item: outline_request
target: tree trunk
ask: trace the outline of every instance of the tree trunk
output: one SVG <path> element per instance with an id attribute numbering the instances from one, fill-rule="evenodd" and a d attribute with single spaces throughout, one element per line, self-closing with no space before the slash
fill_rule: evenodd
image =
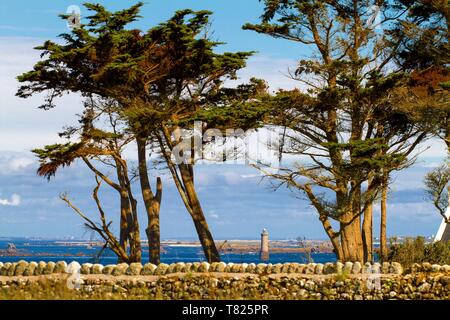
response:
<path id="1" fill-rule="evenodd" d="M 351 211 L 343 216 L 344 223 L 341 222 L 341 242 L 344 262 L 345 261 L 357 262 L 355 261 L 363 262 L 364 258 L 363 249 L 362 237 L 361 232 L 361 220 L 359 214 L 356 214 Z"/>
<path id="2" fill-rule="evenodd" d="M 339 233 L 334 232 L 332 227 L 326 215 L 321 215 L 320 218 L 319 218 L 331 242 L 338 261 L 344 261 L 343 250 L 342 252 L 342 247 L 339 241 Z"/>
<path id="3" fill-rule="evenodd" d="M 216 262 L 220 262 L 220 255 L 218 251 L 208 225 L 199 201 L 195 188 L 193 181 L 193 177 L 191 173 L 193 170 L 192 165 L 181 164 L 179 165 L 181 177 L 182 179 L 186 195 L 188 199 L 191 210 L 191 215 L 200 241 L 205 255 L 209 263 Z"/>
<path id="4" fill-rule="evenodd" d="M 387 244 L 386 229 L 387 207 L 387 198 L 388 188 L 387 177 L 384 177 L 383 180 L 382 190 L 381 203 L 381 207 L 380 230 L 380 257 L 381 261 L 387 261 Z"/>
<path id="5" fill-rule="evenodd" d="M 121 195 L 120 196 L 121 210 L 120 215 L 121 213 L 120 224 L 120 234 L 119 241 L 120 245 L 126 253 L 127 252 L 128 252 L 130 233 L 129 219 L 127 210 L 127 206 L 129 205 L 128 201 Z M 124 262 L 119 259 L 119 263 Z"/>
<path id="6" fill-rule="evenodd" d="M 130 224 L 131 220 L 129 216 L 129 208 L 130 202 L 129 204 L 128 194 L 124 193 L 126 188 L 125 183 L 122 172 L 122 166 L 118 159 L 114 159 L 115 161 L 117 177 L 119 182 L 120 187 L 117 191 L 119 192 L 120 200 L 120 228 L 119 243 L 123 250 L 128 253 L 128 248 L 130 244 L 129 239 L 130 241 L 130 228 L 131 228 Z M 118 263 L 123 262 L 119 256 Z"/>
<path id="7" fill-rule="evenodd" d="M 373 207 L 372 203 L 366 205 L 364 212 L 362 231 L 363 249 L 364 253 L 364 262 L 372 262 L 373 258 Z M 368 183 L 368 188 L 369 190 L 373 179 L 369 178 Z"/>
<path id="8" fill-rule="evenodd" d="M 128 240 L 129 234 L 128 223 L 126 213 L 126 211 L 124 207 L 124 202 L 121 196 L 121 202 L 120 223 L 120 228 L 119 243 L 122 249 L 126 252 L 128 251 L 128 244 L 129 246 Z M 119 260 L 118 263 L 124 262 L 124 260 L 123 262 L 119 256 Z"/>
<path id="9" fill-rule="evenodd" d="M 193 178 L 194 176 L 193 164 L 187 164 L 183 163 L 179 164 L 175 164 L 171 159 L 171 155 L 163 151 L 163 155 L 170 170 L 175 184 L 177 188 L 185 206 L 192 218 L 206 258 L 209 263 L 216 262 L 220 262 L 220 256 L 209 228 L 196 192 Z M 166 127 L 162 125 L 162 132 L 165 142 L 163 141 L 162 137 L 157 137 L 162 150 L 166 150 L 166 148 L 173 151 L 173 145 L 171 135 Z M 176 136 L 175 139 L 176 143 L 180 143 L 182 137 Z"/>
<path id="10" fill-rule="evenodd" d="M 137 203 L 133 196 L 128 175 L 128 169 L 125 161 L 120 158 L 115 158 L 116 170 L 119 183 L 119 191 L 121 202 L 121 220 L 124 219 L 122 226 L 122 221 L 121 222 L 121 227 L 124 226 L 121 230 L 121 239 L 123 236 L 124 244 L 124 249 L 126 253 L 129 245 L 129 262 L 141 262 L 142 255 L 139 224 L 137 213 Z"/>
<path id="11" fill-rule="evenodd" d="M 137 212 L 137 202 L 134 198 L 131 193 L 131 188 L 128 188 L 130 203 L 132 218 L 132 230 L 131 232 L 133 244 L 131 253 L 134 261 L 132 262 L 141 262 L 142 258 L 142 250 L 140 234 L 140 229 L 138 217 Z"/>
<path id="12" fill-rule="evenodd" d="M 150 262 L 154 264 L 160 264 L 160 231 L 159 218 L 160 206 L 162 195 L 162 182 L 159 176 L 157 179 L 157 192 L 151 208 L 149 211 L 148 226 L 146 229 L 146 232 L 149 243 L 149 250 Z"/>
<path id="13" fill-rule="evenodd" d="M 373 208 L 372 204 L 368 204 L 364 212 L 364 217 L 362 229 L 363 244 L 364 256 L 364 262 L 372 262 L 373 258 Z"/>
<path id="14" fill-rule="evenodd" d="M 141 190 L 145 206 L 148 218 L 148 226 L 146 229 L 146 233 L 148 238 L 149 252 L 149 257 L 150 263 L 156 264 L 160 264 L 160 224 L 159 219 L 160 207 L 160 203 L 162 195 L 162 185 L 160 177 L 157 180 L 157 195 L 155 197 L 151 189 L 148 174 L 146 151 L 146 138 L 137 138 L 138 156 L 139 177 L 140 179 Z"/>
<path id="15" fill-rule="evenodd" d="M 129 245 L 129 263 L 136 262 L 141 262 L 142 255 L 141 248 L 139 226 L 139 224 L 134 211 L 132 202 L 134 199 L 130 198 L 128 192 L 125 188 L 121 192 L 122 212 L 123 210 L 126 217 L 126 221 L 127 227 L 125 232 L 126 234 L 127 241 Z"/>
<path id="16" fill-rule="evenodd" d="M 445 131 L 445 136 L 444 141 L 446 144 L 448 151 L 449 156 L 450 154 L 450 127 L 447 127 Z M 447 119 L 447 123 L 449 123 L 450 119 Z"/>

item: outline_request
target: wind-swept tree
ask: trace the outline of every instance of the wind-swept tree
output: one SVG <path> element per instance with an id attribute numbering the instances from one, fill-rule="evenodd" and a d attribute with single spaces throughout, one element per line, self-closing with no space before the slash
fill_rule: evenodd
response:
<path id="1" fill-rule="evenodd" d="M 165 74 L 166 61 L 161 48 L 148 37 L 144 38 L 138 30 L 126 30 L 127 25 L 139 18 L 139 10 L 143 3 L 139 3 L 129 8 L 113 13 L 106 10 L 103 6 L 95 4 L 85 4 L 86 8 L 94 13 L 87 18 L 88 22 L 72 30 L 71 34 L 62 34 L 63 44 L 47 41 L 36 49 L 42 51 L 43 60 L 37 63 L 32 70 L 18 77 L 19 81 L 27 83 L 20 87 L 17 96 L 25 98 L 37 93 L 48 92 L 45 102 L 40 108 L 47 109 L 55 107 L 54 99 L 69 92 L 76 92 L 86 96 L 96 95 L 105 99 L 112 99 L 123 109 L 128 108 L 132 105 L 146 104 L 137 92 L 148 91 L 151 83 Z M 157 264 L 160 260 L 160 246 L 159 213 L 162 187 L 161 180 L 157 178 L 157 194 L 153 193 L 150 185 L 146 163 L 146 152 L 139 152 L 139 171 L 142 195 L 149 220 L 149 227 L 146 231 L 149 239 L 150 261 Z M 141 147 L 143 142 L 145 151 L 145 139 L 140 138 L 147 136 L 147 126 L 140 126 L 133 123 L 133 136 Z M 63 14 L 63 20 L 71 17 Z"/>
<path id="2" fill-rule="evenodd" d="M 137 19 L 141 3 L 128 9 L 113 13 L 98 5 L 86 4 L 87 8 L 94 12 L 87 23 L 62 36 L 65 41 L 64 45 L 48 41 L 37 49 L 42 50 L 46 59 L 36 64 L 33 70 L 19 77 L 19 81 L 26 82 L 19 90 L 18 95 L 25 98 L 35 93 L 50 92 L 44 108 L 53 107 L 53 98 L 68 92 L 78 92 L 84 95 L 96 95 L 116 101 L 121 108 L 119 114 L 126 122 L 138 146 L 139 175 L 142 194 L 150 222 L 148 232 L 152 261 L 159 262 L 159 226 L 160 192 L 153 194 L 148 177 L 147 151 L 159 152 L 166 162 L 185 205 L 192 218 L 208 261 L 219 261 L 220 257 L 207 223 L 195 187 L 193 161 L 176 162 L 171 153 L 181 141 L 180 129 L 190 129 L 191 125 L 184 120 L 194 116 L 196 112 L 204 107 L 208 96 L 218 91 L 226 79 L 234 78 L 237 70 L 245 66 L 245 60 L 251 54 L 246 52 L 216 54 L 214 50 L 219 43 L 209 40 L 206 34 L 211 12 L 185 10 L 177 12 L 171 19 L 143 33 L 138 30 L 127 30 L 126 25 Z M 161 181 L 157 179 L 157 190 L 162 190 Z M 155 142 L 159 147 L 154 149 Z"/>
<path id="3" fill-rule="evenodd" d="M 372 261 L 372 204 L 388 181 L 389 173 L 409 165 L 414 159 L 411 155 L 416 146 L 427 136 L 408 119 L 410 115 L 396 106 L 391 99 L 392 93 L 404 82 L 404 74 L 390 68 L 393 58 L 385 34 L 376 32 L 379 25 L 388 26 L 404 13 L 386 1 L 321 1 L 267 0 L 260 24 L 246 24 L 244 28 L 277 38 L 293 41 L 313 51 L 311 58 L 300 61 L 292 77 L 302 83 L 305 90 L 283 91 L 264 102 L 273 109 L 269 123 L 288 128 L 284 138 L 290 142 L 285 144 L 284 153 L 299 156 L 296 162 L 268 175 L 291 188 L 304 194 L 318 213 L 321 222 L 334 247 L 338 259 L 348 261 Z M 377 25 L 373 24 L 374 14 L 378 14 Z"/>
<path id="4" fill-rule="evenodd" d="M 120 261 L 129 263 L 141 261 L 141 247 L 139 226 L 137 210 L 137 202 L 133 194 L 127 161 L 122 156 L 123 151 L 133 140 L 133 136 L 127 134 L 123 122 L 117 118 L 115 103 L 110 101 L 96 101 L 90 98 L 85 105 L 85 110 L 81 118 L 79 127 L 68 127 L 60 136 L 67 139 L 68 143 L 48 145 L 41 149 L 32 150 L 41 162 L 37 173 L 49 179 L 63 167 L 70 166 L 77 160 L 82 160 L 95 176 L 96 184 L 92 196 L 96 204 L 100 218 L 100 223 L 96 222 L 72 203 L 67 194 L 61 195 L 61 199 L 65 202 L 78 214 L 85 220 L 85 224 L 105 240 L 105 245 L 110 248 L 118 257 Z M 103 182 L 118 193 L 120 201 L 120 236 L 118 241 L 111 228 L 112 221 L 107 221 L 107 216 L 102 206 L 98 192 Z M 104 169 L 112 169 L 113 173 L 105 173 Z M 98 124 L 103 124 L 101 129 Z"/>
<path id="5" fill-rule="evenodd" d="M 413 109 L 417 114 L 417 120 L 434 126 L 434 133 L 445 142 L 450 153 L 450 39 L 450 4 L 445 0 L 430 0 L 408 1 L 399 1 L 408 11 L 405 17 L 397 23 L 391 31 L 391 44 L 394 48 L 396 65 L 405 71 L 410 72 L 410 80 L 399 94 L 405 108 Z"/>
<path id="6" fill-rule="evenodd" d="M 446 223 L 450 223 L 450 218 L 446 216 L 446 212 L 449 204 L 449 195 L 446 188 L 450 182 L 450 167 L 448 161 L 426 175 L 424 181 L 426 188 L 426 194 L 429 200 L 431 200 L 433 204 L 443 218 Z"/>
<path id="7" fill-rule="evenodd" d="M 399 104 L 406 109 L 415 113 L 415 120 L 429 130 L 446 144 L 448 154 L 450 154 L 450 3 L 446 0 L 432 0 L 404 1 L 398 1 L 408 9 L 408 13 L 392 30 L 392 45 L 396 54 L 396 64 L 402 69 L 410 73 L 410 79 L 398 94 Z M 425 183 L 428 195 L 440 213 L 447 220 L 445 213 L 448 203 L 445 198 L 450 190 L 447 179 L 448 163 L 446 162 L 425 176 Z"/>
<path id="8" fill-rule="evenodd" d="M 221 88 L 226 79 L 236 79 L 236 72 L 245 66 L 246 59 L 251 53 L 245 52 L 217 54 L 213 51 L 219 43 L 209 40 L 206 34 L 211 13 L 207 11 L 194 12 L 190 10 L 178 11 L 169 21 L 149 31 L 151 37 L 161 39 L 162 43 L 167 44 L 166 55 L 174 62 L 168 75 L 154 82 L 154 95 L 157 103 L 146 108 L 129 109 L 126 113 L 131 115 L 136 111 L 139 118 L 148 113 L 152 114 L 156 111 L 165 112 L 165 119 L 159 122 L 152 135 L 157 140 L 162 155 L 166 162 L 183 202 L 193 221 L 207 259 L 212 262 L 221 260 L 208 225 L 195 187 L 194 170 L 196 152 L 195 139 L 202 144 L 202 137 L 193 135 L 187 139 L 181 134 L 183 130 L 193 131 L 192 119 L 199 112 L 211 106 L 212 101 L 211 96 L 216 94 Z M 173 157 L 176 153 L 181 157 Z"/>

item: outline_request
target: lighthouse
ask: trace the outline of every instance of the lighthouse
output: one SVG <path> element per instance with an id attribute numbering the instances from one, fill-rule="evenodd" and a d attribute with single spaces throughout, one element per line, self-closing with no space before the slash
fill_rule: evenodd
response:
<path id="1" fill-rule="evenodd" d="M 261 240 L 260 259 L 263 261 L 267 261 L 269 258 L 269 235 L 267 229 L 263 229 L 262 233 L 261 234 Z"/>
<path id="2" fill-rule="evenodd" d="M 450 240 L 450 223 L 446 222 L 450 220 L 450 198 L 449 200 L 449 204 L 447 209 L 445 213 L 446 219 L 443 218 L 441 224 L 435 237 L 434 242 L 440 241 L 445 242 Z M 449 195 L 450 193 L 450 187 L 449 185 L 448 189 Z"/>

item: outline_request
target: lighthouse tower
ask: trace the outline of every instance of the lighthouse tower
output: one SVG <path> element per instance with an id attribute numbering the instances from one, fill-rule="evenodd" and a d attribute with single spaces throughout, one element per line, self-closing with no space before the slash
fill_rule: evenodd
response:
<path id="1" fill-rule="evenodd" d="M 449 205 L 445 213 L 446 219 L 443 218 L 440 226 L 434 240 L 435 242 L 440 241 L 441 241 L 445 242 L 450 240 L 450 223 L 445 222 L 450 219 L 450 198 L 449 201 Z M 448 189 L 450 195 L 450 185 Z"/>
<path id="2" fill-rule="evenodd" d="M 263 229 L 262 233 L 261 234 L 261 240 L 260 259 L 263 261 L 267 261 L 269 258 L 269 235 L 267 229 Z"/>
<path id="3" fill-rule="evenodd" d="M 434 242 L 439 241 L 441 241 L 446 242 L 450 240 L 450 223 L 446 222 L 449 221 L 450 217 L 450 200 L 449 198 L 448 208 L 447 206 L 447 211 L 445 211 L 445 216 L 447 219 L 442 218 L 442 221 L 437 233 L 435 237 L 434 238 Z M 447 187 L 448 194 L 450 194 L 450 186 Z"/>

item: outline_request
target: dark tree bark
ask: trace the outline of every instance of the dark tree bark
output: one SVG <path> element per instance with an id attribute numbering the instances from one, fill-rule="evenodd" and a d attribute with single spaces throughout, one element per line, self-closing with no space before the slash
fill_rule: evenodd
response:
<path id="1" fill-rule="evenodd" d="M 380 257 L 382 261 L 387 261 L 388 252 L 387 251 L 387 239 L 386 232 L 387 210 L 387 204 L 388 184 L 387 177 L 384 177 L 383 180 L 381 200 L 381 207 L 380 230 Z"/>
<path id="2" fill-rule="evenodd" d="M 356 261 L 363 262 L 364 258 L 362 241 L 361 230 L 361 224 L 360 215 L 355 216 L 354 212 L 351 211 L 342 218 L 346 221 L 341 223 L 341 240 L 343 252 L 344 257 L 345 261 L 349 261 L 356 262 Z"/>
<path id="3" fill-rule="evenodd" d="M 220 262 L 220 255 L 218 251 L 206 220 L 195 188 L 192 174 L 193 170 L 192 165 L 180 164 L 180 172 L 184 187 L 191 211 L 190 211 L 195 227 L 205 255 L 209 263 L 216 262 Z"/>
<path id="4" fill-rule="evenodd" d="M 364 262 L 373 262 L 373 207 L 372 202 L 366 206 L 363 217 L 362 234 L 363 242 L 364 258 Z M 371 177 L 368 181 L 368 189 L 371 185 L 373 181 Z"/>
<path id="5" fill-rule="evenodd" d="M 364 217 L 362 229 L 362 233 L 364 250 L 364 261 L 367 262 L 372 262 L 373 260 L 373 208 L 372 204 L 371 204 L 366 207 L 366 208 L 364 212 Z"/>
<path id="6" fill-rule="evenodd" d="M 147 239 L 148 237 L 149 253 L 149 258 L 151 263 L 156 264 L 160 264 L 160 222 L 159 218 L 162 195 L 162 183 L 159 177 L 157 179 L 157 191 L 156 195 L 153 194 L 148 175 L 146 148 L 147 141 L 146 138 L 137 138 L 138 156 L 139 175 L 142 195 L 144 202 L 148 218 L 148 225 L 146 229 Z"/>

